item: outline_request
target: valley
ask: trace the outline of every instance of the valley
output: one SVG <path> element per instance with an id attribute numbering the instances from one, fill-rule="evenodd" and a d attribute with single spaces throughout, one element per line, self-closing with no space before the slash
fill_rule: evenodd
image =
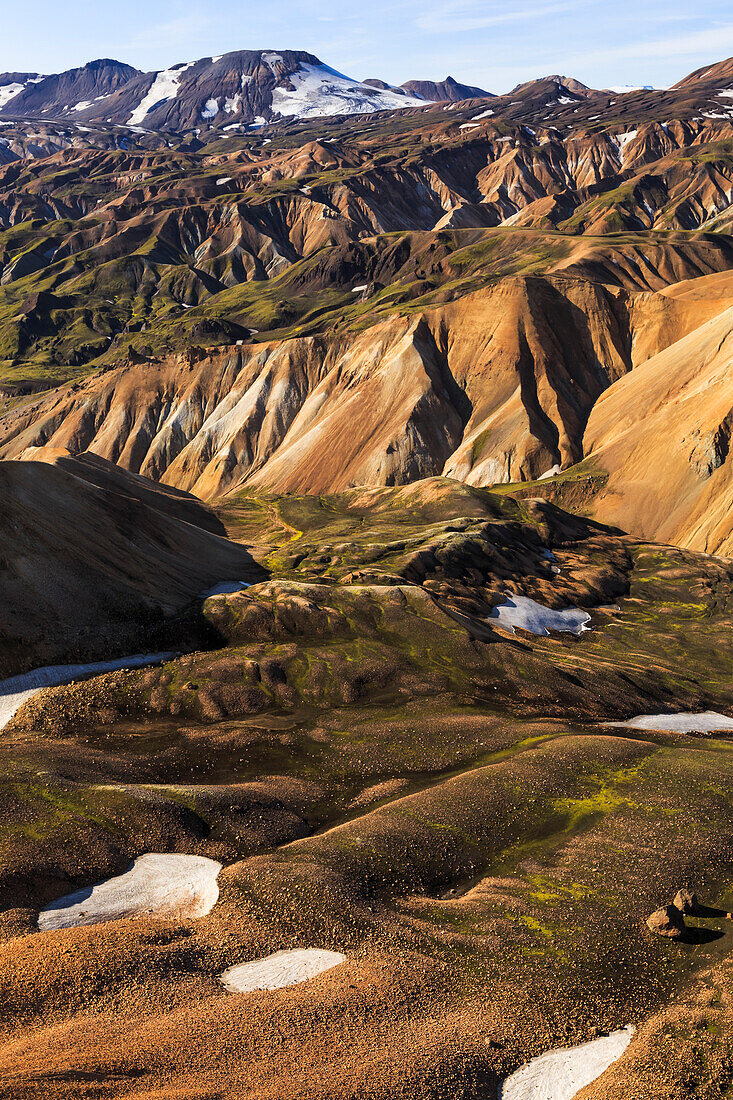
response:
<path id="1" fill-rule="evenodd" d="M 0 819 L 0 1096 L 12 1100 L 531 1100 L 714 1100 L 733 1086 L 732 528 L 733 128 L 730 60 L 692 74 L 669 89 L 599 90 L 557 75 L 498 94 L 453 80 L 353 81 L 306 52 L 242 51 L 149 73 L 106 59 L 65 73 L 0 75 Z M 698 896 L 680 911 L 678 890 Z"/>

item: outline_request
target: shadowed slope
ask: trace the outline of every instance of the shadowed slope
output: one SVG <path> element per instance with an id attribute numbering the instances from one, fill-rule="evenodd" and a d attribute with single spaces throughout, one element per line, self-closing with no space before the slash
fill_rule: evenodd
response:
<path id="1" fill-rule="evenodd" d="M 75 459 L 66 456 L 51 462 L 0 463 L 0 509 L 3 514 L 1 592 L 3 620 L 0 632 L 0 672 L 4 676 L 63 659 L 110 656 L 136 649 L 145 640 L 165 635 L 165 619 L 178 612 L 209 584 L 245 573 L 257 575 L 247 551 L 215 533 L 217 522 L 197 501 L 183 493 L 155 485 L 90 455 Z"/>

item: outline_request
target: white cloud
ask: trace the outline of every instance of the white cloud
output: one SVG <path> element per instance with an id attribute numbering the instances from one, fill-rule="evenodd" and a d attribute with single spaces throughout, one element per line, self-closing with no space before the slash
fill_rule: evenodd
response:
<path id="1" fill-rule="evenodd" d="M 724 57 L 733 47 L 733 23 L 683 35 L 645 41 L 634 41 L 611 49 L 586 52 L 583 57 L 584 64 L 638 58 L 670 58 L 695 57 L 704 51 L 709 51 L 712 64 Z M 700 62 L 696 67 L 702 67 Z"/>
<path id="2" fill-rule="evenodd" d="M 447 3 L 422 12 L 415 22 L 421 30 L 431 33 L 459 32 L 500 26 L 577 10 L 589 6 L 576 0 L 565 0 L 528 7 L 512 8 L 479 0 L 451 0 Z"/>

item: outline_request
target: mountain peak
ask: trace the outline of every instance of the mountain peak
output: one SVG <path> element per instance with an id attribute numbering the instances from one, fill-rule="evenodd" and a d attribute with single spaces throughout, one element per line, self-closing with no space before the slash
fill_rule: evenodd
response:
<path id="1" fill-rule="evenodd" d="M 426 101 L 441 102 L 458 102 L 463 100 L 479 98 L 491 98 L 494 94 L 481 88 L 460 83 L 449 75 L 441 82 L 426 80 L 410 80 L 400 86 L 409 94 Z"/>

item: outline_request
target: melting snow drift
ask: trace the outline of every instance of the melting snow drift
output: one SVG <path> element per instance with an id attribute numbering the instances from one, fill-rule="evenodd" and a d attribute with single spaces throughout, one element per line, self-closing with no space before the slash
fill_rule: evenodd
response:
<path id="1" fill-rule="evenodd" d="M 525 1064 L 502 1085 L 499 1094 L 499 1100 L 570 1100 L 586 1086 L 598 1078 L 625 1052 L 635 1031 L 631 1026 L 574 1048 L 551 1051 Z"/>
<path id="2" fill-rule="evenodd" d="M 504 604 L 494 607 L 488 618 L 513 634 L 517 628 L 542 636 L 547 636 L 552 631 L 573 633 L 577 636 L 589 629 L 590 614 L 577 608 L 570 608 L 559 611 L 552 610 L 527 597 L 515 595 L 508 598 Z"/>
<path id="3" fill-rule="evenodd" d="M 733 718 L 715 712 L 687 713 L 683 712 L 674 714 L 643 715 L 625 720 L 605 723 L 610 726 L 649 730 L 673 731 L 687 733 L 709 733 L 719 730 L 733 729 Z"/>
<path id="4" fill-rule="evenodd" d="M 41 931 L 93 924 L 139 916 L 201 918 L 211 911 L 219 896 L 217 878 L 223 865 L 209 858 L 191 855 L 148 853 L 136 859 L 131 869 L 124 874 L 72 893 L 46 906 L 39 914 L 38 926 Z"/>
<path id="5" fill-rule="evenodd" d="M 108 672 L 143 667 L 160 663 L 175 657 L 174 653 L 167 652 L 154 654 L 137 655 L 94 663 L 46 666 L 27 673 L 0 681 L 0 730 L 8 723 L 24 703 L 44 688 L 59 686 Z"/>
<path id="6" fill-rule="evenodd" d="M 297 949 L 280 951 L 261 959 L 229 968 L 223 972 L 220 979 L 227 990 L 231 992 L 249 992 L 257 990 L 274 990 L 303 982 L 346 961 L 346 956 L 338 952 L 316 949 Z"/>

